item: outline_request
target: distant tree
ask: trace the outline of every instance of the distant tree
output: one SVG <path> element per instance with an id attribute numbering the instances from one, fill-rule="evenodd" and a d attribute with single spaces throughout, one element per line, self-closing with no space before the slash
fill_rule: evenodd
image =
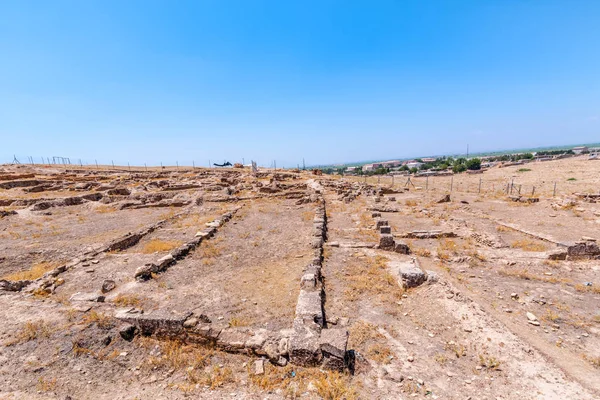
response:
<path id="1" fill-rule="evenodd" d="M 467 170 L 467 166 L 463 163 L 455 163 L 452 169 L 454 173 L 459 173 L 463 172 Z"/>
<path id="2" fill-rule="evenodd" d="M 470 170 L 480 170 L 481 168 L 481 160 L 478 158 L 474 158 L 467 160 L 466 164 L 465 164 L 467 169 Z"/>
<path id="3" fill-rule="evenodd" d="M 419 170 L 415 167 L 411 168 L 410 171 L 409 169 L 410 173 L 414 174 Z"/>
<path id="4" fill-rule="evenodd" d="M 407 165 L 402 165 L 399 170 L 402 171 L 409 171 L 409 169 Z"/>

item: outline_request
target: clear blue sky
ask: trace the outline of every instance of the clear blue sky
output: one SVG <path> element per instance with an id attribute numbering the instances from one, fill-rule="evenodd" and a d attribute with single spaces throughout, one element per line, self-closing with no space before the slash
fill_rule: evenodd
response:
<path id="1" fill-rule="evenodd" d="M 468 142 L 472 151 L 600 141 L 600 1 L 557 0 L 331 1 L 230 1 L 226 0 L 194 1 L 50 1 L 0 0 L 0 162 L 11 161 L 13 152 L 22 158 L 61 155 L 84 161 L 183 164 L 254 159 L 267 166 L 275 158 L 279 165 L 314 164 L 463 152 Z"/>

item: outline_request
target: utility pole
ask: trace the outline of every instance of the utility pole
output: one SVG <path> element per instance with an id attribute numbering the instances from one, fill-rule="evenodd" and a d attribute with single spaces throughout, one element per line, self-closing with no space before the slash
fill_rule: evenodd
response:
<path id="1" fill-rule="evenodd" d="M 303 170 L 306 170 L 305 161 L 304 157 L 303 160 Z"/>
<path id="2" fill-rule="evenodd" d="M 469 146 L 467 143 L 467 152 L 466 157 L 468 160 L 469 154 Z"/>

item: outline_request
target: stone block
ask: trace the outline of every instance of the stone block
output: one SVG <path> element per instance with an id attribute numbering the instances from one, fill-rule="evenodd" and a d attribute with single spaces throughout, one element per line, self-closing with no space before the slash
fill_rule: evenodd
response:
<path id="1" fill-rule="evenodd" d="M 583 241 L 575 243 L 567 248 L 568 256 L 569 258 L 574 259 L 595 258 L 600 256 L 600 248 L 595 241 Z"/>
<path id="2" fill-rule="evenodd" d="M 248 329 L 231 328 L 227 328 L 222 330 L 217 340 L 217 346 L 218 346 L 226 351 L 239 351 L 245 349 L 245 344 L 254 334 Z"/>
<path id="3" fill-rule="evenodd" d="M 383 226 L 388 226 L 389 224 L 387 220 L 379 219 L 378 219 L 376 223 L 376 228 L 378 229 Z"/>
<path id="4" fill-rule="evenodd" d="M 308 367 L 312 367 L 317 366 L 322 362 L 323 356 L 320 346 L 319 333 L 302 327 L 298 327 L 290 338 L 289 345 L 289 354 L 290 362 L 296 365 Z"/>
<path id="5" fill-rule="evenodd" d="M 547 252 L 547 255 L 548 259 L 553 260 L 566 260 L 568 254 L 568 250 L 563 248 L 559 248 L 561 249 L 555 249 Z"/>
<path id="6" fill-rule="evenodd" d="M 165 269 L 173 263 L 175 262 L 175 258 L 171 254 L 165 255 L 167 256 L 162 257 L 157 261 L 157 265 L 158 269 L 163 270 Z"/>
<path id="7" fill-rule="evenodd" d="M 150 279 L 152 275 L 152 273 L 156 273 L 160 271 L 157 265 L 152 263 L 148 263 L 143 266 L 137 268 L 134 276 L 136 280 L 140 281 L 144 281 Z"/>
<path id="8" fill-rule="evenodd" d="M 153 311 L 147 314 L 133 313 L 126 310 L 115 314 L 116 318 L 122 321 L 130 323 L 136 326 L 143 335 L 152 335 L 152 334 L 168 336 L 178 336 L 183 330 L 183 324 L 192 314 L 191 312 L 180 314 L 182 313 L 174 313 L 162 310 Z"/>
<path id="9" fill-rule="evenodd" d="M 427 278 L 425 274 L 414 259 L 412 262 L 399 263 L 399 273 L 402 280 L 403 286 L 406 288 L 411 288 L 416 287 L 420 285 L 425 282 Z"/>
<path id="10" fill-rule="evenodd" d="M 394 237 L 390 234 L 381 234 L 380 237 L 379 248 L 385 250 L 390 250 L 394 249 L 395 242 Z"/>
<path id="11" fill-rule="evenodd" d="M 339 358 L 343 360 L 345 356 L 347 348 L 348 336 L 348 331 L 343 328 L 333 328 L 331 329 L 324 329 L 321 331 L 320 342 L 320 347 L 323 353 Z"/>
<path id="12" fill-rule="evenodd" d="M 101 294 L 97 293 L 87 293 L 77 292 L 70 297 L 70 301 L 81 301 L 100 302 L 104 302 L 105 298 L 105 296 Z"/>
<path id="13" fill-rule="evenodd" d="M 397 242 L 396 240 L 395 244 L 394 249 L 395 252 L 403 254 L 410 254 L 410 249 L 408 245 L 406 243 L 402 242 Z"/>
<path id="14" fill-rule="evenodd" d="M 320 326 L 323 326 L 324 321 L 322 303 L 322 295 L 321 290 L 309 291 L 301 288 L 298 298 L 295 315 L 299 319 L 305 322 L 310 322 L 315 323 Z"/>
<path id="15" fill-rule="evenodd" d="M 314 290 L 315 289 L 317 284 L 317 280 L 314 273 L 307 273 L 302 276 L 301 281 L 301 287 L 304 289 L 310 290 Z"/>
<path id="16" fill-rule="evenodd" d="M 381 234 L 391 234 L 391 227 L 389 226 L 381 226 L 379 229 Z"/>

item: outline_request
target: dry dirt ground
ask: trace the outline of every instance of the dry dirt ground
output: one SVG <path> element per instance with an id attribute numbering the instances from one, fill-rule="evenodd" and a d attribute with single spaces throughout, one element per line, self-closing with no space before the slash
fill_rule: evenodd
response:
<path id="1" fill-rule="evenodd" d="M 575 193 L 597 194 L 600 187 L 600 162 L 578 158 L 491 169 L 480 175 L 415 179 L 413 186 L 396 178 L 393 188 L 389 177 L 369 179 L 316 176 L 308 172 L 262 171 L 256 176 L 246 169 L 185 169 L 177 170 L 71 169 L 43 166 L 0 166 L 0 399 L 171 399 L 188 398 L 295 399 L 600 399 L 600 252 L 594 253 L 600 227 L 600 205 Z M 323 263 L 317 280 L 321 316 L 307 325 L 319 338 L 318 357 L 328 352 L 328 332 L 349 332 L 345 340 L 332 342 L 342 353 L 345 368 L 311 365 L 294 356 L 292 344 L 274 358 L 242 342 L 237 348 L 224 340 L 225 332 L 271 332 L 288 339 L 305 326 L 300 317 L 308 272 L 318 256 Z M 135 316 L 166 315 L 162 331 L 144 332 L 143 327 L 121 317 L 125 311 Z M 382 249 L 378 224 L 390 229 L 395 241 L 409 246 L 410 254 Z M 415 287 L 404 287 L 402 273 L 405 265 L 415 265 L 426 279 Z M 504 192 L 508 181 L 521 186 L 524 201 L 514 201 Z M 315 243 L 315 227 L 324 225 L 317 215 L 325 205 L 325 243 Z M 200 341 L 188 332 L 207 326 Z M 583 255 L 572 250 L 583 239 L 587 250 Z M 534 185 L 536 202 L 528 202 Z M 170 318 L 181 322 L 169 327 Z M 439 203 L 447 193 L 451 199 Z"/>

